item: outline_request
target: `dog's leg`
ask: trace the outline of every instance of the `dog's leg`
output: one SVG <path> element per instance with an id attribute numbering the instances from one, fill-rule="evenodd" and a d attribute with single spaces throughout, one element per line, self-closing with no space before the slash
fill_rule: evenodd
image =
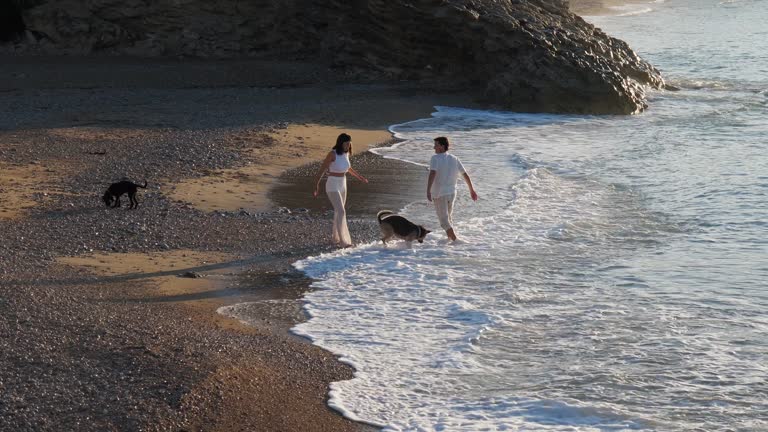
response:
<path id="1" fill-rule="evenodd" d="M 135 197 L 135 193 L 130 193 L 128 194 L 130 202 L 130 206 L 129 209 L 134 209 L 137 205 L 137 203 Z"/>
<path id="2" fill-rule="evenodd" d="M 391 239 L 392 237 L 392 232 L 391 234 L 390 230 L 384 229 L 384 227 L 382 227 L 381 231 L 381 235 L 382 235 L 381 239 L 385 246 L 386 244 L 387 246 L 387 241 Z"/>
<path id="3" fill-rule="evenodd" d="M 388 242 L 392 238 L 394 234 L 392 228 L 387 224 L 381 224 L 380 227 L 382 238 L 381 238 L 384 245 L 387 245 L 387 240 Z"/>
<path id="4" fill-rule="evenodd" d="M 121 196 L 117 196 L 115 201 L 115 205 L 114 203 L 113 208 L 115 207 L 119 207 L 121 206 L 120 197 Z"/>

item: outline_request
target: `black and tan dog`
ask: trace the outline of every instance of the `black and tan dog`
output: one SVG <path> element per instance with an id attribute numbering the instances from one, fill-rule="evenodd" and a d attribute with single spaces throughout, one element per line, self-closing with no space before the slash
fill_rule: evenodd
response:
<path id="1" fill-rule="evenodd" d="M 145 181 L 144 185 L 137 184 L 127 180 L 123 180 L 123 181 L 112 183 L 104 194 L 102 198 L 108 208 L 111 204 L 112 208 L 121 206 L 120 197 L 124 194 L 128 195 L 130 202 L 130 209 L 138 207 L 138 201 L 136 198 L 137 188 L 147 188 L 147 182 Z"/>
<path id="2" fill-rule="evenodd" d="M 425 236 L 431 232 L 422 226 L 413 223 L 404 217 L 396 214 L 388 210 L 383 210 L 377 213 L 377 217 L 382 235 L 382 242 L 387 245 L 387 241 L 393 238 L 398 238 L 410 242 L 416 239 L 419 243 L 423 243 Z"/>

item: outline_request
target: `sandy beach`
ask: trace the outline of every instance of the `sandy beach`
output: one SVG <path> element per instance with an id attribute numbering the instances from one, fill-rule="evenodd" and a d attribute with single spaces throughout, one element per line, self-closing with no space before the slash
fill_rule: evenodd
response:
<path id="1" fill-rule="evenodd" d="M 391 84 L 347 82 L 320 66 L 272 62 L 48 58 L 4 58 L 0 79 L 0 418 L 1 430 L 324 430 L 328 431 L 365 430 L 369 427 L 346 420 L 325 405 L 329 382 L 351 378 L 353 371 L 326 352 L 287 332 L 303 316 L 300 298 L 311 282 L 290 266 L 293 261 L 328 249 L 331 208 L 325 197 L 311 198 L 311 186 L 318 163 L 340 131 L 351 133 L 356 154 L 352 164 L 370 179 L 370 185 L 350 182 L 349 220 L 355 242 L 376 240 L 375 211 L 421 199 L 426 171 L 363 151 L 391 140 L 386 126 L 430 115 L 433 105 L 472 105 L 468 97 Z M 106 208 L 99 198 L 108 185 L 124 177 L 149 184 L 139 192 L 140 208 Z M 216 312 L 219 308 L 247 301 L 264 319 L 246 324 Z"/>

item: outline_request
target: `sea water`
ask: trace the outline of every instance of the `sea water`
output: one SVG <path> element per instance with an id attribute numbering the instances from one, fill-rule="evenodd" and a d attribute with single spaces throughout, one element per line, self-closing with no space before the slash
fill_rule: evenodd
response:
<path id="1" fill-rule="evenodd" d="M 302 260 L 295 265 L 317 281 L 305 300 L 310 319 L 293 329 L 356 367 L 355 379 L 332 384 L 329 404 L 347 417 L 395 430 L 493 431 L 498 430 L 768 430 L 768 79 L 768 1 L 671 0 L 639 5 L 641 13 L 586 18 L 612 35 L 624 39 L 680 90 L 651 92 L 649 111 L 635 116 L 542 115 L 439 107 L 431 117 L 390 128 L 403 142 L 378 152 L 426 167 L 433 152 L 432 138 L 443 135 L 451 139 L 451 150 L 467 166 L 481 199 L 474 203 L 460 181 L 454 216 L 459 243 L 448 242 L 426 197 L 399 211 L 434 230 L 423 244 L 370 244 Z"/>

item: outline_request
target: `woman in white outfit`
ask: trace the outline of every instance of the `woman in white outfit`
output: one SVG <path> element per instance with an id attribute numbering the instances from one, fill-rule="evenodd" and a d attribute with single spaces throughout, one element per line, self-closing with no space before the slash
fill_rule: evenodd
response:
<path id="1" fill-rule="evenodd" d="M 334 244 L 340 247 L 348 247 L 353 246 L 347 225 L 345 205 L 347 193 L 346 176 L 347 172 L 367 184 L 368 180 L 355 171 L 351 166 L 349 158 L 352 148 L 350 135 L 342 132 L 338 137 L 335 145 L 325 158 L 317 175 L 316 185 L 313 196 L 317 197 L 319 193 L 320 182 L 323 176 L 327 172 L 326 192 L 334 210 L 334 215 L 332 235 Z"/>

